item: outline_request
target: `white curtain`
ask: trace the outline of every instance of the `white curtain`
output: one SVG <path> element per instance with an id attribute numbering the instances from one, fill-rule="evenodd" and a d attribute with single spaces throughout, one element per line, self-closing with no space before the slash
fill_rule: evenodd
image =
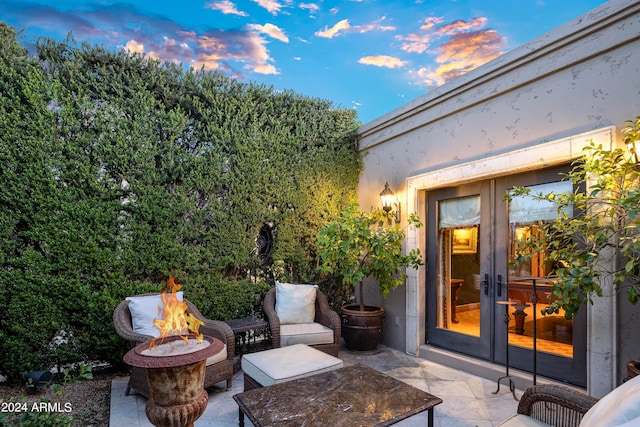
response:
<path id="1" fill-rule="evenodd" d="M 546 200 L 537 200 L 533 197 L 541 194 L 546 196 L 550 193 L 558 194 L 563 193 L 571 193 L 573 190 L 572 183 L 568 181 L 561 181 L 552 183 L 537 185 L 529 187 L 531 190 L 531 195 L 520 196 L 513 198 L 509 204 L 509 223 L 516 223 L 525 224 L 545 220 L 552 220 L 558 217 L 565 211 L 571 216 L 572 214 L 572 209 L 566 208 L 559 212 L 557 204 Z"/>
<path id="2" fill-rule="evenodd" d="M 471 196 L 467 197 L 439 201 L 439 229 L 461 228 L 477 226 L 480 224 L 480 196 Z"/>

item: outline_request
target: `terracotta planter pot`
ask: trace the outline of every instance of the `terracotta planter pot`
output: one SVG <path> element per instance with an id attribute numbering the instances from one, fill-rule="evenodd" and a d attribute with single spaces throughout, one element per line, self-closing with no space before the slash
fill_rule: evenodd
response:
<path id="1" fill-rule="evenodd" d="M 360 304 L 351 304 L 341 307 L 342 331 L 342 336 L 345 342 L 347 349 L 354 351 L 372 351 L 376 349 L 381 339 L 385 321 L 385 315 L 384 308 L 378 306 L 364 305 L 364 311 L 360 311 Z"/>

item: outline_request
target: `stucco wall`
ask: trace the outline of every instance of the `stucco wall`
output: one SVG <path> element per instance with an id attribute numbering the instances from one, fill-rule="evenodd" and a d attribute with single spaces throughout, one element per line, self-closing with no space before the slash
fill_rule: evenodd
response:
<path id="1" fill-rule="evenodd" d="M 640 114 L 640 1 L 614 0 L 467 74 L 361 127 L 360 132 L 360 148 L 364 161 L 364 169 L 359 186 L 359 200 L 362 207 L 379 205 L 379 194 L 386 180 L 399 197 L 403 207 L 403 221 L 406 221 L 406 207 L 411 206 L 421 213 L 419 189 L 407 188 L 407 182 L 412 178 L 461 164 L 471 169 L 484 160 L 602 128 L 614 127 L 614 143 L 620 143 L 619 131 L 627 121 Z M 413 299 L 423 299 L 419 291 L 408 287 L 394 292 L 385 302 L 387 317 L 386 344 L 409 352 L 412 325 L 406 316 Z M 640 340 L 637 333 L 627 326 L 632 319 L 638 317 L 638 307 L 620 309 L 619 334 L 626 341 L 619 348 L 618 360 L 640 357 Z M 542 168 L 554 161 L 554 156 L 541 155 L 532 159 L 526 168 Z M 488 170 L 469 179 L 487 179 L 493 173 Z M 461 184 L 464 177 L 454 182 L 442 182 L 442 186 Z M 602 390 L 612 386 L 614 380 L 605 381 Z M 432 181 L 429 186 L 435 189 L 440 183 Z M 415 238 L 421 240 L 421 233 L 416 233 Z M 572 158 L 578 153 L 567 153 Z M 615 356 L 611 353 L 601 358 Z"/>

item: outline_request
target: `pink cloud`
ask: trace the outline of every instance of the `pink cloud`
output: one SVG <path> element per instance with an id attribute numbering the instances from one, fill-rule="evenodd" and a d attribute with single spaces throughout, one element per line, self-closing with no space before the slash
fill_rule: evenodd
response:
<path id="1" fill-rule="evenodd" d="M 266 34 L 273 38 L 288 44 L 289 40 L 282 29 L 272 24 L 268 23 L 264 25 L 250 24 L 246 27 L 259 33 Z"/>
<path id="2" fill-rule="evenodd" d="M 462 32 L 466 32 L 475 31 L 479 30 L 485 27 L 487 22 L 487 18 L 483 17 L 477 17 L 468 22 L 463 20 L 457 20 L 451 23 L 442 26 L 437 29 L 438 34 L 442 36 L 451 35 Z"/>
<path id="3" fill-rule="evenodd" d="M 433 37 L 430 35 L 424 35 L 413 33 L 406 36 L 396 36 L 396 39 L 403 41 L 400 48 L 404 51 L 408 53 L 418 53 L 420 54 L 426 52 L 431 44 Z"/>
<path id="4" fill-rule="evenodd" d="M 398 58 L 390 56 L 384 55 L 377 55 L 373 56 L 368 56 L 361 58 L 358 62 L 365 65 L 372 65 L 380 67 L 391 68 L 391 69 L 403 67 L 407 63 Z"/>
<path id="5" fill-rule="evenodd" d="M 314 33 L 316 36 L 326 38 L 332 38 L 336 36 L 341 32 L 347 31 L 350 27 L 349 21 L 346 19 L 340 21 L 330 28 L 326 27 L 322 30 L 320 30 Z"/>
<path id="6" fill-rule="evenodd" d="M 23 17 L 24 25 L 48 29 L 51 34 L 59 27 L 62 38 L 71 30 L 74 37 L 91 42 L 109 44 L 125 49 L 133 53 L 144 54 L 151 58 L 185 64 L 198 69 L 203 67 L 207 70 L 220 70 L 235 78 L 245 78 L 244 73 L 275 74 L 279 72 L 267 48 L 267 41 L 264 35 L 283 41 L 288 40 L 283 31 L 271 24 L 228 31 L 218 29 L 197 31 L 182 26 L 168 18 L 141 13 L 132 5 L 102 6 L 97 4 L 91 8 L 78 8 L 71 11 L 61 11 L 48 7 L 32 7 L 19 10 Z M 228 12 L 235 7 L 229 0 L 213 0 L 208 2 L 206 7 Z"/>
<path id="7" fill-rule="evenodd" d="M 315 18 L 315 14 L 320 11 L 320 6 L 319 6 L 315 3 L 300 3 L 298 7 L 304 10 L 308 10 L 311 18 Z"/>
<path id="8" fill-rule="evenodd" d="M 206 4 L 204 8 L 207 8 L 219 11 L 225 14 L 231 14 L 241 16 L 248 16 L 248 14 L 244 12 L 238 10 L 236 4 L 228 0 L 218 0 L 216 1 L 212 1 Z"/>
<path id="9" fill-rule="evenodd" d="M 428 17 L 424 19 L 424 24 L 421 25 L 420 29 L 424 31 L 426 31 L 430 30 L 443 21 L 443 18 L 439 17 Z"/>
<path id="10" fill-rule="evenodd" d="M 425 19 L 418 32 L 402 36 L 396 36 L 396 39 L 402 41 L 400 48 L 407 53 L 435 55 L 436 68 L 424 66 L 409 72 L 418 83 L 425 84 L 430 87 L 439 86 L 501 55 L 506 44 L 506 39 L 498 34 L 495 30 L 485 28 L 488 19 L 484 17 L 477 17 L 468 21 L 458 20 L 448 23 L 443 23 L 443 19 L 438 17 L 430 17 Z"/>
<path id="11" fill-rule="evenodd" d="M 337 36 L 341 33 L 355 32 L 360 33 L 365 33 L 375 31 L 393 31 L 397 27 L 382 25 L 382 22 L 387 18 L 384 16 L 375 21 L 361 25 L 352 26 L 348 19 L 343 19 L 330 28 L 327 25 L 323 30 L 319 30 L 313 34 L 319 37 L 328 38 L 332 38 Z"/>
<path id="12" fill-rule="evenodd" d="M 424 67 L 413 72 L 416 77 L 428 86 L 433 87 L 441 85 L 482 65 L 501 55 L 506 42 L 495 30 L 480 30 L 466 33 L 459 33 L 454 35 L 439 46 L 436 61 L 440 65 L 434 70 Z"/>
<path id="13" fill-rule="evenodd" d="M 271 13 L 271 14 L 276 15 L 279 13 L 283 6 L 283 4 L 275 0 L 252 0 L 260 6 L 264 8 Z M 291 0 L 287 0 L 286 3 L 291 3 Z"/>
<path id="14" fill-rule="evenodd" d="M 393 26 L 386 26 L 381 23 L 387 18 L 384 16 L 379 19 L 370 23 L 358 26 L 352 27 L 354 31 L 361 33 L 365 33 L 373 31 L 393 31 L 397 29 Z"/>
<path id="15" fill-rule="evenodd" d="M 230 60 L 243 64 L 243 68 L 261 74 L 278 74 L 266 47 L 266 41 L 257 33 L 253 31 L 230 31 L 214 30 L 202 35 L 197 38 L 197 48 L 192 63 L 196 66 L 202 66 L 206 69 L 230 68 Z"/>

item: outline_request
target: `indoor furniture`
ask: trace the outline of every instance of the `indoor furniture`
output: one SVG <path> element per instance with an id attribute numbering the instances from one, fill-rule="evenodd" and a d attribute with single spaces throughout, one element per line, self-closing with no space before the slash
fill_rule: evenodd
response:
<path id="1" fill-rule="evenodd" d="M 450 302 L 451 312 L 451 317 L 452 323 L 456 324 L 460 322 L 457 317 L 457 304 L 458 296 L 460 289 L 464 283 L 464 279 L 450 279 L 451 287 L 451 298 Z"/>

